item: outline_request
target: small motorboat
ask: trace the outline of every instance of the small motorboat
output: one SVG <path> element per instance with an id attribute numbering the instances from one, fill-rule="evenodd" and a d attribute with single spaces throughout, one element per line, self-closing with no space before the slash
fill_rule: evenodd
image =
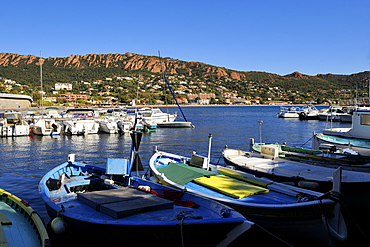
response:
<path id="1" fill-rule="evenodd" d="M 41 218 L 31 207 L 27 201 L 23 200 L 12 194 L 0 188 L 0 247 L 45 247 L 50 246 L 50 243 L 47 231 Z"/>

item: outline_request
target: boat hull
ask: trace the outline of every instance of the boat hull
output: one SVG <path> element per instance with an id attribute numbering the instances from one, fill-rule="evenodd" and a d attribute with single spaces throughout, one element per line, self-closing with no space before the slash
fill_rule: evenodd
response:
<path id="1" fill-rule="evenodd" d="M 35 246 L 39 247 L 50 246 L 48 234 L 41 218 L 26 202 L 15 196 L 1 189 L 0 190 L 0 214 L 1 218 L 0 227 L 0 236 L 4 236 L 6 238 L 1 238 L 1 244 L 7 244 L 0 246 L 19 247 L 31 247 Z M 6 222 L 8 219 L 10 223 Z"/>
<path id="2" fill-rule="evenodd" d="M 338 149 L 342 149 L 349 148 L 352 150 L 357 152 L 361 155 L 370 155 L 370 141 L 368 140 L 351 138 L 336 136 L 331 135 L 315 134 L 312 141 L 312 149 L 317 150 L 319 150 L 321 145 L 324 144 L 332 145 L 336 147 Z"/>
<path id="3" fill-rule="evenodd" d="M 135 246 L 171 246 L 184 244 L 191 245 L 216 244 L 222 241 L 230 241 L 229 233 L 236 230 L 239 235 L 248 230 L 253 224 L 245 219 L 241 214 L 223 205 L 188 193 L 182 194 L 181 201 L 191 201 L 200 206 L 199 208 L 190 208 L 178 205 L 169 206 L 168 202 L 164 205 L 150 209 L 146 208 L 145 198 L 158 198 L 157 196 L 134 189 L 140 186 L 149 187 L 153 190 L 158 191 L 170 190 L 179 193 L 175 190 L 166 187 L 140 178 L 132 177 L 128 180 L 120 176 L 114 176 L 115 184 L 107 186 L 107 180 L 100 181 L 100 177 L 105 175 L 105 169 L 80 163 L 75 162 L 71 164 L 65 163 L 46 174 L 40 182 L 39 190 L 44 201 L 50 218 L 54 219 L 58 216 L 62 217 L 69 232 L 78 232 L 80 237 L 83 236 L 87 237 L 94 236 L 94 243 L 99 246 L 116 245 L 124 240 L 136 242 Z M 63 173 L 70 178 L 60 180 L 63 186 L 51 189 L 46 185 L 48 181 L 58 180 Z M 116 205 L 108 203 L 109 200 L 116 200 L 117 197 L 125 199 L 117 210 L 107 210 L 107 208 Z M 84 193 L 78 191 L 100 185 L 109 189 Z M 222 217 L 219 213 L 223 210 L 231 210 L 229 217 Z M 77 193 L 77 199 L 69 193 L 62 192 L 66 188 Z M 88 199 L 92 194 L 88 193 L 96 193 L 96 200 Z M 130 186 L 116 186 L 120 182 L 129 184 Z M 133 195 L 129 197 L 123 197 L 128 190 Z M 114 216 L 115 212 L 124 213 L 124 216 Z M 133 203 L 137 204 L 131 209 L 124 210 L 128 207 Z M 144 201 L 132 201 L 142 197 Z M 61 204 L 66 210 L 61 210 Z M 82 177 L 82 174 L 90 174 Z"/>
<path id="4" fill-rule="evenodd" d="M 150 167 L 155 177 L 162 183 L 180 189 L 186 189 L 191 192 L 210 199 L 215 200 L 231 207 L 243 214 L 246 218 L 251 219 L 265 229 L 291 243 L 298 244 L 304 239 L 308 241 L 312 241 L 320 244 L 331 245 L 333 240 L 327 230 L 327 224 L 323 220 L 322 216 L 326 215 L 328 220 L 343 216 L 334 215 L 336 203 L 330 200 L 313 201 L 305 203 L 270 202 L 265 196 L 265 201 L 252 198 L 244 200 L 232 199 L 224 195 L 220 195 L 215 192 L 209 192 L 207 189 L 201 188 L 190 183 L 182 186 L 168 179 L 167 175 L 161 175 L 162 171 L 158 171 L 155 164 L 161 165 L 160 159 L 163 159 L 163 162 L 186 162 L 187 158 L 162 152 L 158 152 L 152 156 L 150 163 Z M 237 171 L 224 168 L 219 169 L 226 171 L 233 176 L 245 176 Z M 343 236 L 339 241 L 343 241 L 346 237 L 346 228 L 344 225 L 342 230 Z"/>
<path id="5" fill-rule="evenodd" d="M 156 125 L 160 128 L 192 128 L 192 123 L 190 122 L 186 122 L 174 121 L 172 122 L 167 122 L 159 123 Z"/>
<path id="6" fill-rule="evenodd" d="M 312 165 L 301 162 L 294 162 L 284 159 L 276 158 L 272 160 L 260 157 L 254 158 L 254 153 L 240 150 L 230 149 L 224 149 L 223 154 L 225 164 L 241 171 L 250 173 L 260 177 L 264 177 L 278 182 L 291 184 L 298 187 L 309 188 L 326 194 L 333 186 L 333 181 L 329 174 L 335 169 Z M 362 231 L 370 234 L 367 226 L 370 216 L 368 209 L 370 206 L 370 202 L 363 199 L 370 197 L 370 177 L 368 173 L 342 170 L 341 194 L 340 201 L 345 207 L 345 218 L 346 222 L 356 222 L 356 230 L 359 225 Z"/>

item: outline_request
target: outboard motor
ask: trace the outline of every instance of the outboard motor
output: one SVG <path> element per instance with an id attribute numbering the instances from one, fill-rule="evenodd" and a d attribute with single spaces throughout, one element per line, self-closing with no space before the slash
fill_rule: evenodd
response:
<path id="1" fill-rule="evenodd" d="M 119 122 L 118 120 L 117 125 L 119 133 L 119 134 L 123 134 L 124 132 L 124 126 L 122 122 L 120 120 Z"/>

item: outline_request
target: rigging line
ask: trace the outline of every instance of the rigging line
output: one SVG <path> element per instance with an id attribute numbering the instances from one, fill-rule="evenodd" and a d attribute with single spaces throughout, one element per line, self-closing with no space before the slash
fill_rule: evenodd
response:
<path id="1" fill-rule="evenodd" d="M 300 146 L 302 147 L 310 141 L 315 135 L 314 135 L 303 144 Z"/>
<path id="2" fill-rule="evenodd" d="M 163 77 L 173 97 L 177 105 L 180 110 L 185 121 L 188 122 L 182 110 L 181 106 L 180 106 L 176 97 L 168 80 L 166 76 L 162 67 L 162 62 L 161 64 L 161 68 Z M 161 58 L 160 53 L 160 51 L 158 51 L 159 58 Z M 167 103 L 167 98 L 165 96 L 166 101 L 166 105 Z"/>
<path id="3" fill-rule="evenodd" d="M 344 210 L 350 219 L 352 223 L 353 223 L 360 233 L 363 239 L 367 241 L 368 243 L 369 239 L 366 235 L 363 230 L 355 219 L 351 213 L 351 212 L 347 207 L 345 203 L 341 200 L 339 202 L 341 206 L 341 209 L 345 209 Z"/>
<path id="4" fill-rule="evenodd" d="M 169 82 L 168 81 L 166 75 L 163 73 L 164 78 L 167 85 L 177 105 L 180 110 L 185 121 L 188 122 L 182 110 L 181 106 L 180 106 L 176 97 Z"/>
<path id="5" fill-rule="evenodd" d="M 287 246 L 292 247 L 294 246 L 292 245 L 281 238 L 277 236 L 260 225 L 254 222 L 255 226 L 256 226 L 262 230 L 264 232 L 268 234 L 276 240 Z M 246 218 L 249 220 L 250 220 L 247 216 Z"/>

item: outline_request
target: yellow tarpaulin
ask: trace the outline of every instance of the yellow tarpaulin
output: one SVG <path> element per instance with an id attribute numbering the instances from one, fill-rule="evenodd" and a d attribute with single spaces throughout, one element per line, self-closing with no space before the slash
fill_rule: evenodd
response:
<path id="1" fill-rule="evenodd" d="M 235 198 L 240 199 L 251 195 L 269 192 L 269 189 L 257 186 L 222 175 L 215 175 L 211 176 L 204 176 L 193 180 L 194 182 L 229 196 Z"/>

